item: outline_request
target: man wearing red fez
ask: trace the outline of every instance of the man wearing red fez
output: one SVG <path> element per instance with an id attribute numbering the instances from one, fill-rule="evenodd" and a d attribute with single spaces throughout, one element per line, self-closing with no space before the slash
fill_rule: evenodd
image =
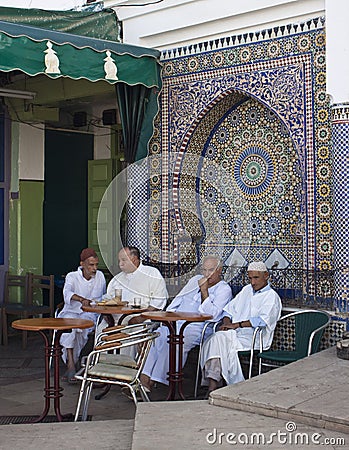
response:
<path id="1" fill-rule="evenodd" d="M 90 248 L 84 248 L 80 255 L 80 265 L 76 271 L 67 274 L 63 290 L 64 302 L 64 307 L 58 316 L 61 318 L 75 318 L 91 320 L 95 322 L 96 318 L 96 314 L 82 311 L 82 306 L 88 306 L 92 300 L 99 301 L 106 292 L 106 283 L 104 275 L 98 268 L 98 257 L 94 249 Z M 63 350 L 62 358 L 68 367 L 62 380 L 72 383 L 76 383 L 74 376 L 76 372 L 76 364 L 79 358 L 81 351 L 86 344 L 88 339 L 88 335 L 92 330 L 91 328 L 86 330 L 78 329 L 74 329 L 69 333 L 63 333 L 60 340 Z"/>

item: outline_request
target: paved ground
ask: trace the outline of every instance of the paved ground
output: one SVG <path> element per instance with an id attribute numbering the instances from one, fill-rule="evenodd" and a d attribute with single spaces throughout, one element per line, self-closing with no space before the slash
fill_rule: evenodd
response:
<path id="1" fill-rule="evenodd" d="M 112 387 L 111 391 L 102 400 L 94 400 L 95 393 L 99 393 L 101 389 L 95 389 L 90 402 L 89 413 L 92 421 L 83 423 L 23 424 L 0 426 L 0 449 L 56 449 L 85 449 L 93 447 L 99 449 L 116 449 L 125 450 L 131 448 L 135 414 L 136 409 L 132 401 L 123 395 L 118 387 Z M 34 333 L 29 333 L 27 350 L 22 350 L 20 334 L 11 335 L 8 347 L 0 346 L 0 416 L 15 416 L 38 415 L 42 412 L 43 407 L 44 367 L 44 358 L 42 337 Z M 79 384 L 73 385 L 62 383 L 64 389 L 61 401 L 61 413 L 75 413 L 79 390 Z M 193 372 L 194 354 L 189 360 L 186 369 L 186 379 L 185 388 L 189 398 L 193 394 L 194 380 L 188 375 L 188 371 Z M 162 402 L 166 399 L 167 387 L 159 384 L 150 396 L 152 400 Z M 61 373 L 65 370 L 62 362 Z M 88 352 L 88 345 L 84 352 Z"/>
<path id="2" fill-rule="evenodd" d="M 150 403 L 139 403 L 137 411 L 130 400 L 123 396 L 118 389 L 113 389 L 102 401 L 91 400 L 89 412 L 92 416 L 91 422 L 41 424 L 29 425 L 0 425 L 0 449 L 52 450 L 93 449 L 147 450 L 155 448 L 163 450 L 218 447 L 223 448 L 254 449 L 261 447 L 309 449 L 323 447 L 334 449 L 349 448 L 349 393 L 348 388 L 349 362 L 336 358 L 335 349 L 330 349 L 311 357 L 236 385 L 223 388 L 213 393 L 210 400 L 165 402 L 166 388 L 159 386 L 152 395 L 154 401 Z M 42 346 L 41 339 L 31 337 L 27 351 L 21 351 L 19 339 L 12 338 L 8 348 L 0 347 L 0 416 L 13 415 L 39 414 L 42 408 L 43 369 Z M 62 412 L 71 412 L 75 410 L 79 385 L 71 386 L 66 384 L 62 402 Z M 192 391 L 192 379 L 184 387 L 189 396 Z"/>

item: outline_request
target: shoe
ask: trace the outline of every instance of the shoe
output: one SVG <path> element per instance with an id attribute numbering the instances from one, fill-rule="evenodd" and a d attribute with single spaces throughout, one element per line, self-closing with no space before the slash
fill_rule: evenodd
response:
<path id="1" fill-rule="evenodd" d="M 97 382 L 93 382 L 93 384 L 92 388 L 94 389 L 98 389 L 105 388 L 107 386 L 109 386 L 105 383 Z"/>
<path id="2" fill-rule="evenodd" d="M 121 393 L 129 399 L 133 401 L 135 401 L 134 400 L 129 388 L 125 386 L 121 388 Z M 135 392 L 138 401 L 139 397 L 140 399 L 140 394 L 138 388 Z"/>

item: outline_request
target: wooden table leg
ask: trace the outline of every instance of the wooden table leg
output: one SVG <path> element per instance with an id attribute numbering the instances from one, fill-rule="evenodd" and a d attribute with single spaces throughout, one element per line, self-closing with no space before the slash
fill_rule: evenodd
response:
<path id="1" fill-rule="evenodd" d="M 183 391 L 183 353 L 184 335 L 184 331 L 186 327 L 191 322 L 184 322 L 181 327 L 179 331 L 178 340 L 178 364 L 177 368 L 178 378 L 177 385 L 178 383 L 178 392 L 181 398 L 184 400 L 185 398 Z"/>
<path id="2" fill-rule="evenodd" d="M 168 339 L 169 347 L 169 370 L 168 374 L 169 386 L 169 391 L 167 396 L 167 400 L 175 400 L 177 389 L 179 395 L 181 399 L 186 400 L 183 391 L 183 355 L 184 331 L 185 327 L 190 323 L 186 321 L 181 327 L 178 334 L 177 331 L 176 322 L 163 322 L 168 327 L 169 331 Z M 177 352 L 178 354 L 178 361 L 177 358 Z"/>
<path id="3" fill-rule="evenodd" d="M 45 362 L 45 385 L 44 392 L 45 404 L 44 409 L 42 413 L 38 418 L 33 421 L 34 423 L 41 422 L 48 414 L 50 407 L 50 397 L 52 386 L 51 388 L 50 372 L 49 361 L 51 353 L 51 346 L 49 342 L 48 337 L 45 332 L 39 331 L 40 335 L 42 336 L 44 340 Z"/>
<path id="4" fill-rule="evenodd" d="M 62 348 L 60 344 L 60 338 L 63 331 L 57 331 L 53 345 L 52 352 L 53 352 L 54 378 L 54 382 L 53 389 L 51 392 L 51 396 L 54 400 L 54 408 L 57 419 L 61 422 L 67 420 L 71 419 L 74 415 L 71 413 L 62 415 L 60 408 L 60 399 L 63 395 L 62 391 L 65 390 L 60 385 L 60 360 L 62 353 Z"/>
<path id="5" fill-rule="evenodd" d="M 52 346 L 47 335 L 45 332 L 40 330 L 39 332 L 44 339 L 45 359 L 45 385 L 44 392 L 45 404 L 43 412 L 38 418 L 33 421 L 33 423 L 41 422 L 45 419 L 49 412 L 51 399 L 54 401 L 54 408 L 57 419 L 60 422 L 71 418 L 73 414 L 62 415 L 60 409 L 60 399 L 63 395 L 62 393 L 63 389 L 60 385 L 60 376 L 59 367 L 62 350 L 59 342 L 62 331 L 57 331 L 53 345 Z M 53 386 L 51 382 L 50 369 L 50 359 L 52 353 L 54 371 Z"/>
<path id="6" fill-rule="evenodd" d="M 163 322 L 169 330 L 168 340 L 169 348 L 169 370 L 168 374 L 169 388 L 168 394 L 166 400 L 174 400 L 176 393 L 177 374 L 176 365 L 176 351 L 177 345 L 178 339 L 177 341 L 178 336 L 176 332 L 176 322 Z"/>

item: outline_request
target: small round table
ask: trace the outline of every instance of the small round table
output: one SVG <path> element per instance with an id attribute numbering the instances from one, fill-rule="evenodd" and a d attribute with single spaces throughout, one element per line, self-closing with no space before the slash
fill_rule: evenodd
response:
<path id="1" fill-rule="evenodd" d="M 186 326 L 193 322 L 203 322 L 212 319 L 212 315 L 203 314 L 192 312 L 181 312 L 159 311 L 153 311 L 142 313 L 141 316 L 152 321 L 162 322 L 168 327 L 169 331 L 168 341 L 169 345 L 169 370 L 168 374 L 169 386 L 169 390 L 167 400 L 175 400 L 176 390 L 178 387 L 178 393 L 183 400 L 185 399 L 182 386 L 183 380 L 183 346 L 184 338 L 183 333 Z M 184 321 L 177 333 L 176 321 Z M 178 348 L 178 365 L 176 364 L 176 360 L 177 346 Z"/>
<path id="2" fill-rule="evenodd" d="M 119 306 L 101 305 L 95 304 L 97 305 L 82 306 L 82 310 L 86 312 L 91 312 L 96 313 L 100 315 L 112 315 L 119 314 L 122 316 L 118 320 L 118 325 L 120 325 L 125 317 L 132 314 L 138 314 L 147 311 L 147 308 L 135 308 L 131 306 Z"/>
<path id="3" fill-rule="evenodd" d="M 11 326 L 16 329 L 30 331 L 36 331 L 40 333 L 44 340 L 45 350 L 45 390 L 44 388 L 45 406 L 43 412 L 33 423 L 40 422 L 47 416 L 50 408 L 50 399 L 54 399 L 54 409 L 58 421 L 63 421 L 72 415 L 62 415 L 60 409 L 60 399 L 63 395 L 62 393 L 63 389 L 60 385 L 60 377 L 59 370 L 60 358 L 62 351 L 59 341 L 62 333 L 75 328 L 86 329 L 94 326 L 93 321 L 81 319 L 70 318 L 30 318 L 13 321 Z M 54 375 L 53 385 L 51 384 L 50 373 L 50 356 L 53 355 Z M 46 332 L 50 330 L 57 330 L 53 344 L 52 345 Z"/>

